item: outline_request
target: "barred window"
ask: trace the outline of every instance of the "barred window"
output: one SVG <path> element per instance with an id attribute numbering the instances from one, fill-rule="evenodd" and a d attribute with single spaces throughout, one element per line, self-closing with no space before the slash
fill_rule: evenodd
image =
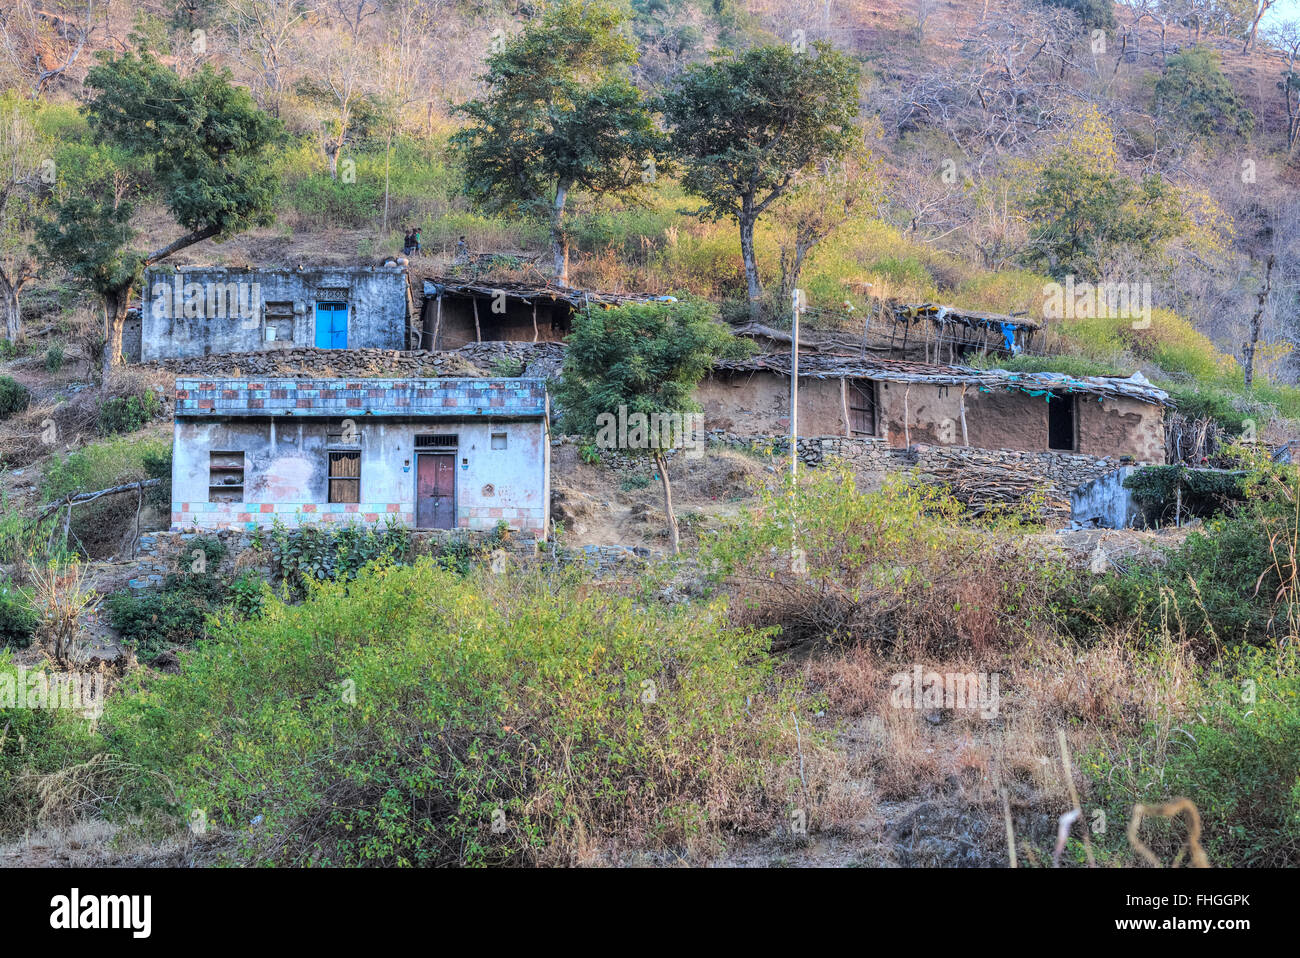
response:
<path id="1" fill-rule="evenodd" d="M 361 461 L 359 452 L 329 452 L 329 503 L 360 503 L 360 481 Z"/>

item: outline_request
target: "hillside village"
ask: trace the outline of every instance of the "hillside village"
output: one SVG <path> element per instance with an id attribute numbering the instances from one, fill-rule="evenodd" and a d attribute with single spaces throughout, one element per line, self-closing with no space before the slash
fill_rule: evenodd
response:
<path id="1" fill-rule="evenodd" d="M 1263 4 L 1087 0 L 454 3 L 305 0 L 27 4 L 0 18 L 0 283 L 8 313 L 0 366 L 0 865 L 851 865 L 929 867 L 1293 866 L 1300 863 L 1300 672 L 1295 661 L 1300 420 L 1300 23 Z M 73 697 L 70 708 L 24 707 L 21 688 Z"/>

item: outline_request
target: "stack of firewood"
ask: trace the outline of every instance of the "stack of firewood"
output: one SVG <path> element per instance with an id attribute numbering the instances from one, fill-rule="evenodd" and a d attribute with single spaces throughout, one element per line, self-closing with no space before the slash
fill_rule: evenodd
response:
<path id="1" fill-rule="evenodd" d="M 927 470 L 924 474 L 927 479 L 947 486 L 956 500 L 964 504 L 971 514 L 978 516 L 993 510 L 1010 509 L 1022 504 L 1036 494 L 1042 494 L 1042 507 L 1048 517 L 1068 517 L 1070 513 L 1070 501 L 1055 484 L 1041 476 L 1001 469 L 962 468 L 956 467 Z"/>

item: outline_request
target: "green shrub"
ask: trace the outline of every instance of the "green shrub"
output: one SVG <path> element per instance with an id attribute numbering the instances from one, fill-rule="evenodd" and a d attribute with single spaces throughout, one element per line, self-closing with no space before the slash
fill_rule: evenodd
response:
<path id="1" fill-rule="evenodd" d="M 163 511 L 170 511 L 173 456 L 172 448 L 169 444 L 163 450 L 145 452 L 141 457 L 141 465 L 147 478 L 162 480 L 158 486 L 150 488 L 146 493 L 146 500 L 153 506 Z"/>
<path id="2" fill-rule="evenodd" d="M 1059 601 L 1071 611 L 1068 619 L 1071 631 L 1078 635 L 1091 633 L 1098 625 L 1126 627 L 1136 622 L 1147 636 L 1169 633 L 1198 640 L 1207 646 L 1240 642 L 1258 644 L 1283 633 L 1298 615 L 1295 572 L 1285 544 L 1296 541 L 1296 498 L 1300 493 L 1300 476 L 1294 467 L 1261 469 L 1233 482 L 1240 482 L 1245 501 L 1230 512 L 1211 518 L 1167 554 L 1163 563 L 1136 563 L 1098 578 L 1086 576 L 1077 582 L 1073 596 L 1067 586 Z"/>
<path id="3" fill-rule="evenodd" d="M 24 648 L 29 645 L 37 627 L 37 617 L 30 604 L 29 598 L 9 582 L 0 583 L 0 645 L 15 648 Z"/>
<path id="4" fill-rule="evenodd" d="M 147 687 L 112 698 L 104 720 L 110 746 L 136 775 L 123 785 L 137 813 L 160 808 L 184 821 L 192 809 L 204 809 L 210 822 L 235 829 L 249 861 L 280 864 L 419 865 L 573 861 L 579 847 L 604 847 L 635 818 L 639 843 L 656 848 L 701 847 L 730 829 L 767 829 L 786 819 L 800 781 L 786 766 L 796 752 L 791 714 L 809 713 L 796 685 L 775 679 L 766 633 L 725 627 L 720 607 L 643 604 L 589 587 L 579 574 L 550 578 L 539 572 L 459 577 L 423 557 L 410 566 L 374 565 L 351 580 L 316 584 L 299 606 L 268 596 L 262 617 L 237 623 L 226 617 L 186 660 L 182 675 L 149 677 Z M 801 744 L 806 755 L 824 744 L 807 720 Z M 259 817 L 256 833 L 241 827 Z"/>
<path id="5" fill-rule="evenodd" d="M 1085 27 L 1102 29 L 1111 32 L 1117 28 L 1113 0 L 1043 0 L 1044 4 L 1050 6 L 1063 7 L 1077 13 Z"/>
<path id="6" fill-rule="evenodd" d="M 1212 865 L 1222 867 L 1281 867 L 1300 862 L 1300 661 L 1293 643 L 1283 647 L 1233 649 L 1208 677 L 1187 720 L 1168 738 L 1152 727 L 1151 734 L 1112 757 L 1099 753 L 1081 762 L 1109 819 L 1122 822 L 1128 819 L 1134 803 L 1159 804 L 1176 797 L 1188 797 L 1198 806 L 1204 830 L 1202 843 Z M 1174 860 L 1186 830 L 1154 820 L 1143 826 L 1143 839 L 1165 863 Z M 1113 829 L 1116 842 L 1123 841 L 1123 829 Z"/>
<path id="7" fill-rule="evenodd" d="M 161 413 L 162 403 L 157 394 L 150 389 L 137 394 L 112 398 L 106 401 L 100 408 L 98 419 L 98 429 L 101 435 L 110 436 L 122 433 L 131 433 L 143 428 Z"/>
<path id="8" fill-rule="evenodd" d="M 142 658 L 151 659 L 173 645 L 190 645 L 204 637 L 207 617 L 218 608 L 227 596 L 227 587 L 210 565 L 210 573 L 182 573 L 168 575 L 160 588 L 125 589 L 112 594 L 106 600 L 110 624 Z"/>
<path id="9" fill-rule="evenodd" d="M 46 351 L 44 363 L 46 371 L 52 374 L 59 372 L 63 367 L 65 360 L 65 353 L 63 343 L 56 342 L 49 345 Z"/>
<path id="10" fill-rule="evenodd" d="M 404 562 L 410 555 L 410 530 L 398 524 L 390 517 L 382 529 L 356 524 L 330 529 L 309 525 L 292 530 L 277 526 L 269 537 L 269 547 L 278 575 L 296 589 L 302 590 L 308 582 L 355 578 L 359 570 L 367 564 L 381 558 Z"/>
<path id="11" fill-rule="evenodd" d="M 1181 465 L 1150 466 L 1139 469 L 1124 480 L 1123 487 L 1131 491 L 1134 498 L 1149 516 L 1162 519 L 1180 508 L 1182 517 L 1211 517 L 1244 498 L 1244 475 L 1201 469 L 1192 469 Z"/>
<path id="12" fill-rule="evenodd" d="M 247 572 L 232 581 L 230 585 L 230 605 L 234 613 L 241 618 L 250 619 L 260 615 L 270 590 L 264 579 L 252 572 Z"/>
<path id="13" fill-rule="evenodd" d="M 30 403 L 30 393 L 28 389 L 9 376 L 0 376 L 0 419 L 6 418 L 16 413 L 26 410 Z"/>

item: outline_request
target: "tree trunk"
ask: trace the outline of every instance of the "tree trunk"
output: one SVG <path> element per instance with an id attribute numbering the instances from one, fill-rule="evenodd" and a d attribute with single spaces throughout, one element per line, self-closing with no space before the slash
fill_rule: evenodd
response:
<path id="1" fill-rule="evenodd" d="M 749 303 L 749 312 L 751 320 L 757 322 L 761 317 L 761 307 L 762 289 L 759 281 L 754 246 L 754 228 L 757 217 L 752 208 L 752 201 L 748 198 L 743 201 L 739 221 L 741 249 L 744 265 Z"/>
<path id="2" fill-rule="evenodd" d="M 21 315 L 19 305 L 19 295 L 22 284 L 14 285 L 10 283 L 7 277 L 0 273 L 0 295 L 2 295 L 5 313 L 5 338 L 12 343 L 18 343 L 22 336 Z"/>
<path id="3" fill-rule="evenodd" d="M 654 461 L 661 480 L 663 492 L 665 513 L 667 519 L 671 551 L 674 555 L 679 553 L 679 530 L 673 507 L 671 486 L 667 470 L 667 461 L 662 450 L 654 450 Z"/>
<path id="4" fill-rule="evenodd" d="M 1256 13 L 1253 19 L 1250 31 L 1242 52 L 1244 54 L 1248 52 L 1254 47 L 1257 38 L 1258 28 L 1263 16 L 1273 3 L 1258 2 Z"/>
<path id="5" fill-rule="evenodd" d="M 564 217 L 567 195 L 572 185 L 570 182 L 560 182 L 557 186 L 550 223 L 553 260 L 553 272 L 556 282 L 562 286 L 568 286 L 568 262 L 569 258 L 568 241 L 564 226 Z"/>
<path id="6" fill-rule="evenodd" d="M 1267 300 L 1271 291 L 1271 276 L 1275 262 L 1275 257 L 1271 254 L 1266 265 L 1266 272 L 1263 286 L 1257 298 L 1257 309 L 1251 319 L 1249 338 L 1244 350 L 1244 386 L 1248 390 L 1253 389 L 1254 364 L 1258 342 L 1261 334 L 1263 316 L 1265 311 Z"/>
<path id="7" fill-rule="evenodd" d="M 104 295 L 105 329 L 105 344 L 102 362 L 103 388 L 108 389 L 109 375 L 112 367 L 121 364 L 124 325 L 129 301 L 130 286 Z"/>

